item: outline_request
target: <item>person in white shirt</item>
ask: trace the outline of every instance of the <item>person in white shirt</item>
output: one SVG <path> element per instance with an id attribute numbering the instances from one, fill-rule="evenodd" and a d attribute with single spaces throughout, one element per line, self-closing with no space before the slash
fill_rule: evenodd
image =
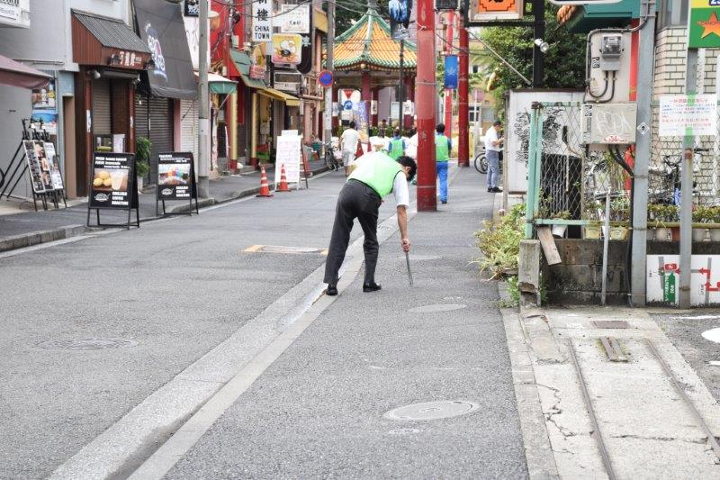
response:
<path id="1" fill-rule="evenodd" d="M 350 165 L 355 159 L 358 143 L 360 139 L 360 133 L 355 129 L 356 125 L 354 121 L 349 122 L 349 128 L 343 131 L 340 142 L 343 161 L 346 177 L 348 174 Z"/>
<path id="2" fill-rule="evenodd" d="M 499 133 L 503 124 L 497 119 L 490 128 L 485 132 L 485 153 L 488 164 L 487 183 L 488 192 L 499 192 L 503 191 L 497 185 L 499 178 L 499 171 L 500 153 L 503 147 L 504 137 L 499 137 Z"/>
<path id="3" fill-rule="evenodd" d="M 363 244 L 365 259 L 365 277 L 363 285 L 363 292 L 372 292 L 380 290 L 381 286 L 375 282 L 375 271 L 378 257 L 379 245 L 377 238 L 378 213 L 383 197 L 393 192 L 396 202 L 397 219 L 403 251 L 410 252 L 410 242 L 407 229 L 407 210 L 410 204 L 409 190 L 407 183 L 414 177 L 417 170 L 416 161 L 403 155 L 396 160 L 381 152 L 372 152 L 364 155 L 351 166 L 351 174 L 341 191 L 337 203 L 336 214 L 326 261 L 324 282 L 328 284 L 326 295 L 337 295 L 338 273 L 343 262 L 348 245 L 353 222 L 357 218 L 363 230 L 365 240 Z"/>

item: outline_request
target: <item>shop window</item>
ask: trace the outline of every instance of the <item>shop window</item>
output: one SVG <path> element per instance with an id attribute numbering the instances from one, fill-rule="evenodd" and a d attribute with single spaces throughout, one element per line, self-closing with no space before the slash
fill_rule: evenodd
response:
<path id="1" fill-rule="evenodd" d="M 673 27 L 686 27 L 688 19 L 689 1 L 687 0 L 661 0 L 658 10 L 657 23 L 657 30 Z"/>

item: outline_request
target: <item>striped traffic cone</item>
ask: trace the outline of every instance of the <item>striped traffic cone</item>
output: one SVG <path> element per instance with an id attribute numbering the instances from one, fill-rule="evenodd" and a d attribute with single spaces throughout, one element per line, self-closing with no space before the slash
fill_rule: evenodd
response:
<path id="1" fill-rule="evenodd" d="M 274 195 L 270 193 L 267 175 L 264 166 L 261 165 L 261 178 L 260 193 L 256 197 L 271 197 Z"/>
<path id="2" fill-rule="evenodd" d="M 290 190 L 286 179 L 286 175 L 284 165 L 283 163 L 281 166 L 281 173 L 280 182 L 277 188 L 276 187 L 276 192 L 290 192 Z"/>

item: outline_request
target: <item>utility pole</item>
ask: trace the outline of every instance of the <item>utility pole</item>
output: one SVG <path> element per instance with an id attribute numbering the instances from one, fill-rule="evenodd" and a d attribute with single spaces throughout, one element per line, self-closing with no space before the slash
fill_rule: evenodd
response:
<path id="1" fill-rule="evenodd" d="M 398 90 L 399 112 L 399 118 L 398 125 L 402 136 L 402 131 L 404 128 L 404 111 L 405 93 L 404 70 L 404 47 L 405 43 L 404 38 L 400 38 L 399 61 L 399 83 Z"/>
<path id="2" fill-rule="evenodd" d="M 418 54 L 416 84 L 416 106 L 418 129 L 418 149 L 417 158 L 418 168 L 417 207 L 418 211 L 437 211 L 436 184 L 435 148 L 434 140 L 436 84 L 435 25 L 435 16 L 433 0 L 418 0 L 417 21 L 417 40 Z"/>
<path id="3" fill-rule="evenodd" d="M 463 23 L 459 30 L 459 73 L 458 104 L 459 108 L 458 123 L 458 165 L 461 167 L 469 167 L 469 117 L 468 112 L 469 78 L 469 35 L 467 29 L 467 23 L 463 17 Z"/>
<path id="4" fill-rule="evenodd" d="M 326 59 L 326 69 L 334 74 L 333 69 L 333 50 L 334 46 L 335 20 L 335 0 L 328 1 L 328 8 L 327 12 L 328 18 L 328 28 L 326 46 L 327 44 Z M 332 138 L 332 101 L 333 87 L 331 84 L 325 91 L 324 139 L 325 143 L 331 142 Z"/>
<path id="5" fill-rule="evenodd" d="M 539 38 L 544 40 L 545 34 L 545 21 L 544 17 L 545 13 L 545 0 L 533 0 L 534 30 L 534 40 Z M 533 88 L 541 88 L 544 84 L 544 55 L 541 51 L 539 45 L 534 44 L 533 51 Z"/>
<path id="6" fill-rule="evenodd" d="M 444 89 L 444 112 L 445 134 L 448 138 L 452 138 L 452 133 L 453 89 Z M 455 11 L 447 11 L 445 30 L 446 28 L 445 49 L 445 55 L 453 55 L 453 50 L 454 25 L 455 17 Z"/>
<path id="7" fill-rule="evenodd" d="M 646 303 L 646 259 L 648 184 L 648 173 L 651 154 L 652 135 L 649 133 L 637 135 L 635 148 L 636 152 L 633 179 L 634 185 L 632 233 L 632 253 L 631 295 L 632 303 L 635 307 L 643 307 Z M 655 0 L 642 0 L 641 12 L 646 12 L 648 18 L 640 20 L 642 27 L 640 34 L 638 55 L 637 94 L 636 98 L 637 110 L 637 125 L 652 126 L 652 112 L 651 108 L 652 90 L 652 78 L 654 61 L 655 39 Z"/>
<path id="8" fill-rule="evenodd" d="M 209 136 L 210 132 L 209 115 L 208 70 L 208 16 L 209 0 L 200 0 L 199 33 L 199 62 L 198 105 L 199 112 L 198 147 L 198 156 L 199 196 L 205 198 L 209 197 Z"/>

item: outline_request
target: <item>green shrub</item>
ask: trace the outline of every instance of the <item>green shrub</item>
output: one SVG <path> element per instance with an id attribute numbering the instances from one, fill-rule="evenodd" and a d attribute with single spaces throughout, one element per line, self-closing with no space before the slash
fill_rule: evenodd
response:
<path id="1" fill-rule="evenodd" d="M 518 266 L 520 241 L 524 238 L 525 212 L 525 204 L 519 204 L 510 209 L 499 223 L 484 222 L 483 229 L 475 233 L 477 241 L 477 246 L 482 253 L 482 257 L 472 262 L 478 264 L 481 272 L 488 271 L 491 275 L 491 279 L 497 279 L 505 276 L 508 272 L 516 270 Z"/>

